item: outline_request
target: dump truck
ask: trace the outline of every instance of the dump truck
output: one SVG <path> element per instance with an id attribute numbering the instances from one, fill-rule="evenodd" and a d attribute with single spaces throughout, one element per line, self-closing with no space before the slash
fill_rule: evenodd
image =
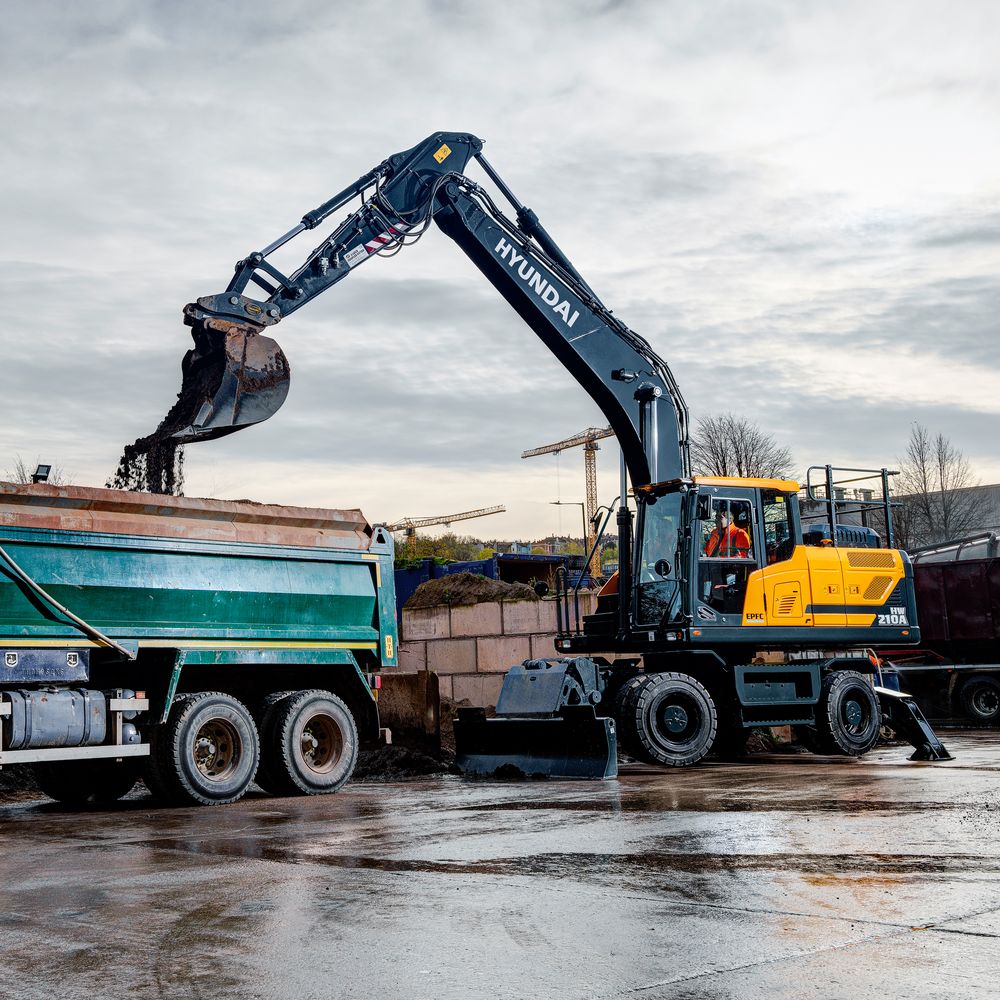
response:
<path id="1" fill-rule="evenodd" d="M 392 536 L 355 510 L 320 509 L 143 494 L 74 486 L 0 483 L 0 767 L 30 764 L 44 793 L 67 804 L 114 800 L 128 793 L 142 777 L 156 797 L 171 803 L 214 804 L 237 801 L 254 781 L 275 795 L 336 792 L 351 776 L 361 742 L 379 741 L 377 698 L 380 668 L 397 664 Z"/>
<path id="2" fill-rule="evenodd" d="M 926 713 L 934 718 L 950 719 L 961 718 L 982 726 L 1000 726 L 1000 536 L 988 531 L 911 550 L 916 601 L 921 627 L 920 647 L 886 652 L 886 656 L 898 676 L 901 685 L 919 701 Z"/>

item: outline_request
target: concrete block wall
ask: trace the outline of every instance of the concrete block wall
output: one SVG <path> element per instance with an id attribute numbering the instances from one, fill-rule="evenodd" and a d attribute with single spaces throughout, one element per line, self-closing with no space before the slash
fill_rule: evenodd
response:
<path id="1" fill-rule="evenodd" d="M 474 705 L 495 706 L 504 673 L 512 666 L 528 659 L 557 656 L 554 644 L 557 625 L 557 606 L 554 600 L 493 603 L 403 611 L 399 650 L 399 669 L 403 672 L 433 671 L 438 674 L 440 695 L 458 701 L 466 699 Z M 592 613 L 597 596 L 591 592 L 580 592 L 580 615 Z"/>

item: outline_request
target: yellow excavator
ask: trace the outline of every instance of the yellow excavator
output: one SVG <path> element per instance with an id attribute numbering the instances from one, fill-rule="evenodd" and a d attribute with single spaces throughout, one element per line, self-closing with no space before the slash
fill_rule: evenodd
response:
<path id="1" fill-rule="evenodd" d="M 816 752 L 857 756 L 872 749 L 885 719 L 916 746 L 919 759 L 944 759 L 948 755 L 911 698 L 879 686 L 878 646 L 898 647 L 919 641 L 911 566 L 905 553 L 894 548 L 887 472 L 854 471 L 847 478 L 878 477 L 878 497 L 865 504 L 883 532 L 844 523 L 840 471 L 821 466 L 806 492 L 823 513 L 823 524 L 803 529 L 799 483 L 785 480 L 700 477 L 690 475 L 687 405 L 666 362 L 604 305 L 529 209 L 520 203 L 482 153 L 483 141 L 466 133 L 440 132 L 382 162 L 265 248 L 239 261 L 227 289 L 185 307 L 196 345 L 184 360 L 184 385 L 174 415 L 175 441 L 208 440 L 263 420 L 278 410 L 288 390 L 289 365 L 268 330 L 373 257 L 393 255 L 418 240 L 432 222 L 453 239 L 600 407 L 621 445 L 621 486 L 616 512 L 620 569 L 590 615 L 579 615 L 579 589 L 559 587 L 559 657 L 528 661 L 507 672 L 494 719 L 469 709 L 456 722 L 459 763 L 469 771 L 493 773 L 504 767 L 528 773 L 606 777 L 615 773 L 618 741 L 634 757 L 665 765 L 690 766 L 711 753 L 738 753 L 752 727 L 792 724 Z M 361 203 L 336 224 L 293 274 L 283 274 L 267 258 L 299 233 L 313 229 L 357 197 Z M 506 215 L 490 192 L 465 173 L 474 159 L 514 214 Z"/>

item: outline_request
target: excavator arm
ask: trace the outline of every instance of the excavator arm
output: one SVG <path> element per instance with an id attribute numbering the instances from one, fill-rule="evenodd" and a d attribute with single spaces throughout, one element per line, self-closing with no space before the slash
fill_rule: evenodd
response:
<path id="1" fill-rule="evenodd" d="M 541 225 L 534 212 L 522 205 L 482 155 L 482 140 L 468 134 L 440 132 L 389 158 L 303 218 L 300 223 L 265 248 L 239 261 L 226 292 L 202 298 L 185 308 L 185 321 L 191 326 L 196 348 L 185 357 L 184 380 L 199 389 L 180 394 L 190 400 L 190 415 L 174 436 L 184 443 L 217 437 L 265 419 L 279 408 L 288 389 L 288 364 L 274 342 L 263 333 L 341 280 L 372 257 L 393 255 L 420 238 L 433 220 L 462 249 L 602 409 L 619 440 L 633 488 L 688 475 L 687 409 L 669 368 L 650 346 L 609 311 Z M 267 258 L 302 231 L 311 230 L 359 196 L 362 204 L 335 227 L 294 273 L 285 276 Z M 514 220 L 505 215 L 488 192 L 464 173 L 471 158 L 476 160 L 515 212 Z M 264 293 L 263 299 L 246 295 L 251 284 Z"/>

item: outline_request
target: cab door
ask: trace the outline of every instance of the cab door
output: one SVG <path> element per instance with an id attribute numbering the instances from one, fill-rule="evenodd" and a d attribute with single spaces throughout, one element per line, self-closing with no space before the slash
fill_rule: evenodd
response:
<path id="1" fill-rule="evenodd" d="M 699 625 L 742 625 L 749 584 L 759 566 L 755 541 L 756 531 L 753 501 L 747 497 L 712 497 L 701 514 L 699 524 L 695 619 Z"/>
<path id="2" fill-rule="evenodd" d="M 763 600 L 763 617 L 769 627 L 793 627 L 813 624 L 809 609 L 812 602 L 813 586 L 806 547 L 796 543 L 794 521 L 791 508 L 786 497 L 777 491 L 762 491 L 762 523 L 764 539 L 765 564 L 760 575 Z"/>

